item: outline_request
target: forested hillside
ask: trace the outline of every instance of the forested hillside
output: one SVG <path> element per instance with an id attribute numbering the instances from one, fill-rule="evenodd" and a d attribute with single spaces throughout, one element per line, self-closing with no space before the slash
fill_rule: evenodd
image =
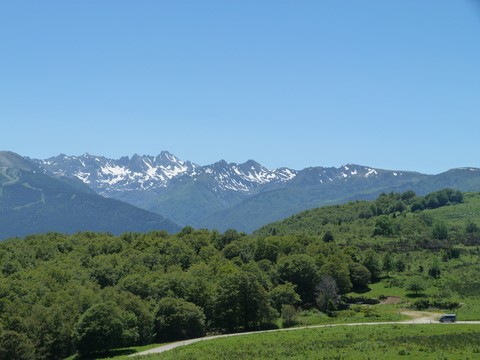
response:
<path id="1" fill-rule="evenodd" d="M 411 295 L 411 302 L 405 305 L 417 308 L 435 307 L 445 309 L 475 306 L 480 289 L 479 232 L 480 194 L 443 190 L 420 198 L 412 192 L 385 194 L 372 202 L 361 201 L 309 211 L 261 229 L 252 237 L 232 230 L 222 233 L 186 227 L 175 235 L 163 232 L 111 234 L 86 232 L 69 235 L 51 233 L 4 241 L 0 245 L 0 359 L 61 359 L 75 353 L 87 356 L 113 348 L 196 337 L 209 333 L 233 332 L 293 325 L 305 311 L 318 317 L 382 319 L 376 310 L 349 309 L 349 303 L 358 301 L 358 296 L 368 297 L 370 288 L 383 284 L 385 290 L 397 288 Z"/>
<path id="2" fill-rule="evenodd" d="M 328 232 L 335 232 L 343 242 L 350 243 L 357 240 L 364 244 L 374 241 L 393 239 L 397 241 L 404 238 L 410 234 L 418 235 L 428 230 L 435 220 L 438 226 L 444 219 L 437 219 L 437 212 L 431 210 L 451 205 L 462 204 L 459 211 L 465 211 L 462 217 L 464 221 L 473 220 L 480 214 L 475 212 L 477 195 L 471 194 L 467 196 L 468 202 L 464 204 L 464 196 L 462 192 L 450 189 L 446 189 L 423 196 L 418 196 L 412 191 L 407 191 L 403 193 L 383 193 L 375 201 L 356 201 L 341 205 L 328 206 L 305 211 L 281 221 L 273 223 L 263 227 L 255 232 L 256 235 L 282 235 L 291 234 L 314 235 L 324 235 Z M 424 240 L 433 241 L 436 237 L 425 235 Z M 449 207 L 447 211 L 452 212 L 459 210 Z M 412 241 L 411 246 L 421 246 Z"/>
<path id="3" fill-rule="evenodd" d="M 169 220 L 159 215 L 116 200 L 105 198 L 97 194 L 89 187 L 77 179 L 50 176 L 35 164 L 14 153 L 0 151 L 0 240 L 12 237 L 54 231 L 69 233 L 74 233 L 78 231 L 107 231 L 118 234 L 128 231 L 141 231 L 160 230 L 177 231 L 181 228 Z"/>

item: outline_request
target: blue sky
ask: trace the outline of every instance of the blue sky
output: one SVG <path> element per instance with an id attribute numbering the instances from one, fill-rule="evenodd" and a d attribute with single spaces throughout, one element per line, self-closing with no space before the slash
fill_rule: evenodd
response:
<path id="1" fill-rule="evenodd" d="M 89 1 L 19 1 L 0 2 L 0 93 L 1 149 L 15 151 L 25 156 L 45 158 L 59 154 L 78 155 L 86 152 L 115 158 L 136 153 L 154 155 L 165 149 L 181 158 L 205 165 L 221 159 L 240 163 L 253 158 L 269 168 L 284 166 L 299 169 L 310 166 L 339 166 L 348 162 L 383 168 L 437 173 L 454 167 L 469 166 L 480 167 L 480 3 L 475 0 L 422 0 L 208 1 L 125 1 L 121 0 Z"/>

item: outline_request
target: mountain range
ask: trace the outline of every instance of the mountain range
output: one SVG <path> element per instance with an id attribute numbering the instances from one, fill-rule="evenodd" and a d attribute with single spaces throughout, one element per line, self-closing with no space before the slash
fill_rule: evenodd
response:
<path id="1" fill-rule="evenodd" d="M 116 234 L 131 231 L 166 230 L 170 232 L 179 231 L 179 226 L 157 214 L 114 199 L 105 198 L 76 178 L 61 177 L 53 176 L 35 162 L 11 152 L 1 151 L 0 156 L 0 239 L 19 236 L 25 236 L 33 233 L 48 232 L 58 232 L 71 233 L 83 231 L 110 232 Z"/>
<path id="2" fill-rule="evenodd" d="M 250 232 L 268 223 L 285 218 L 303 210 L 358 199 L 373 199 L 383 192 L 402 192 L 410 189 L 422 194 L 448 187 L 464 191 L 480 191 L 480 168 L 457 168 L 434 176 L 411 171 L 385 170 L 359 165 L 349 164 L 338 167 L 311 167 L 300 170 L 284 168 L 270 170 L 253 160 L 241 164 L 229 163 L 223 160 L 204 166 L 181 160 L 171 153 L 164 151 L 157 156 L 139 155 L 114 159 L 86 154 L 79 156 L 61 155 L 42 160 L 36 159 L 24 159 L 41 169 L 46 176 L 80 182 L 104 197 L 119 200 L 160 215 L 181 226 L 190 225 L 197 228 L 209 228 L 223 231 L 230 228 Z"/>

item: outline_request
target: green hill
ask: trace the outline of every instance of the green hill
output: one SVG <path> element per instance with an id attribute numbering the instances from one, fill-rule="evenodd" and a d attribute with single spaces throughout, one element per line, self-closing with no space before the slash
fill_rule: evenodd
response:
<path id="1" fill-rule="evenodd" d="M 282 235 L 298 235 L 323 236 L 327 233 L 331 234 L 336 242 L 347 244 L 352 244 L 364 247 L 372 245 L 379 246 L 383 243 L 391 243 L 406 242 L 414 246 L 424 246 L 426 242 L 440 246 L 447 240 L 456 243 L 463 241 L 463 236 L 475 237 L 467 232 L 467 225 L 475 227 L 480 215 L 480 193 L 469 193 L 463 194 L 454 190 L 446 189 L 423 196 L 418 196 L 413 192 L 382 194 L 374 201 L 355 201 L 340 205 L 327 206 L 305 211 L 280 221 L 269 224 L 254 232 L 255 236 Z M 432 233 L 438 226 L 445 226 L 447 230 L 447 239 Z"/>

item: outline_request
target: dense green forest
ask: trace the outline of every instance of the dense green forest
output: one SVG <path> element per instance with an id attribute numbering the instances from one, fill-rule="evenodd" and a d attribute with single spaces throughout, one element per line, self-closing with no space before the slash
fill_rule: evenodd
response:
<path id="1" fill-rule="evenodd" d="M 209 333 L 235 332 L 294 325 L 302 312 L 317 313 L 333 319 L 346 314 L 355 315 L 348 304 L 360 301 L 375 302 L 371 290 L 380 283 L 383 293 L 375 297 L 380 298 L 400 289 L 409 297 L 408 307 L 464 310 L 464 318 L 480 316 L 477 298 L 480 290 L 480 230 L 478 221 L 480 213 L 480 195 L 446 189 L 421 197 L 412 192 L 383 194 L 374 201 L 360 201 L 308 211 L 265 227 L 250 236 L 231 229 L 223 233 L 186 227 L 176 234 L 161 232 L 112 234 L 87 232 L 70 235 L 51 233 L 4 241 L 0 245 L 0 359 L 61 359 L 76 353 L 81 357 L 116 348 L 196 337 Z M 378 314 L 362 310 L 362 316 L 374 319 Z"/>

